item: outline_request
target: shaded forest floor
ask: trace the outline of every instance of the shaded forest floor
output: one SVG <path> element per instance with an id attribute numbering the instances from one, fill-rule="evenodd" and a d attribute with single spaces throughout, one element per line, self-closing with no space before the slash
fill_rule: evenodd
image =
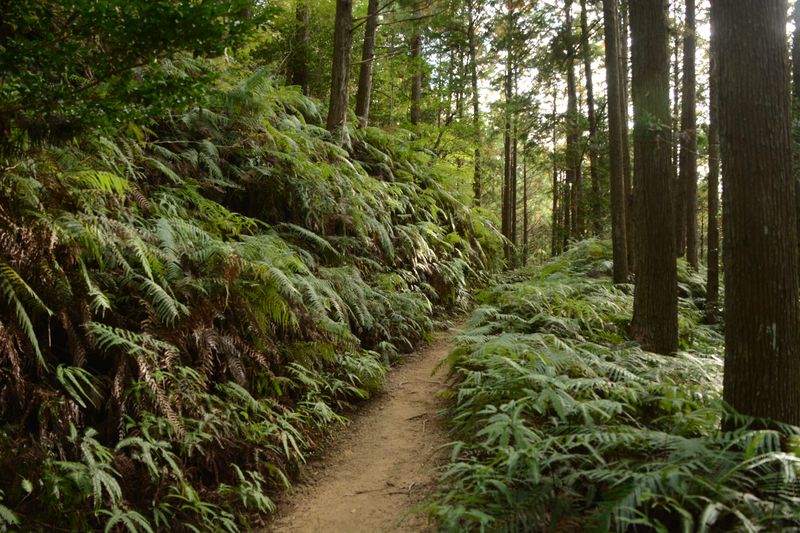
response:
<path id="1" fill-rule="evenodd" d="M 424 514 L 413 512 L 435 490 L 437 469 L 446 459 L 447 452 L 441 447 L 449 441 L 438 414 L 443 405 L 436 392 L 444 388 L 444 367 L 433 373 L 452 348 L 452 340 L 457 331 L 453 328 L 448 331 L 437 333 L 432 345 L 409 357 L 406 363 L 390 373 L 382 395 L 355 416 L 349 426 L 341 432 L 323 455 L 305 469 L 302 483 L 284 498 L 284 508 L 276 521 L 266 530 L 292 532 L 344 531 L 353 532 L 424 531 L 434 529 Z"/>

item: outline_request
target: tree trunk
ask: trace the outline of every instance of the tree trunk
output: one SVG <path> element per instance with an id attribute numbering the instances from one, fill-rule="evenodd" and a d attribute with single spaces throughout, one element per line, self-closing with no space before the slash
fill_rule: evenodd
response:
<path id="1" fill-rule="evenodd" d="M 552 124 L 552 211 L 551 234 L 551 255 L 556 256 L 559 252 L 559 237 L 560 233 L 559 228 L 561 219 L 559 210 L 560 204 L 558 200 L 559 196 L 559 187 L 557 155 L 557 92 L 554 86 L 553 91 L 553 103 L 551 120 Z"/>
<path id="2" fill-rule="evenodd" d="M 672 93 L 672 108 L 671 119 L 673 135 L 672 154 L 672 163 L 671 167 L 673 182 L 673 194 L 675 221 L 676 252 L 678 257 L 683 257 L 685 253 L 685 241 L 686 231 L 685 227 L 686 213 L 686 196 L 685 185 L 679 173 L 680 159 L 680 144 L 678 140 L 680 136 L 680 127 L 681 101 L 680 97 L 681 93 L 681 44 L 680 33 L 676 30 L 673 36 Z M 678 12 L 674 11 L 675 19 L 679 17 Z"/>
<path id="3" fill-rule="evenodd" d="M 610 166 L 612 242 L 613 254 L 613 278 L 615 283 L 627 283 L 629 279 L 627 244 L 627 198 L 624 180 L 623 129 L 623 92 L 621 83 L 617 0 L 603 0 L 603 6 L 605 33 L 606 70 L 608 90 L 608 107 Z"/>
<path id="4" fill-rule="evenodd" d="M 713 0 L 712 5 L 712 24 L 717 35 L 720 133 L 724 185 L 723 189 L 725 304 L 725 339 L 724 400 L 741 413 L 800 425 L 800 289 L 798 285 L 798 240 L 796 220 L 795 189 L 792 167 L 789 61 L 786 36 L 787 0 Z"/>
<path id="5" fill-rule="evenodd" d="M 792 75 L 793 115 L 794 120 L 796 121 L 800 112 L 800 1 L 796 1 L 792 16 L 795 28 L 793 36 L 792 47 Z M 794 127 L 793 132 L 794 148 L 793 152 L 795 184 L 796 190 L 796 207 L 798 214 L 798 234 L 800 237 L 800 128 Z"/>
<path id="6" fill-rule="evenodd" d="M 412 125 L 418 125 L 421 119 L 422 80 L 423 73 L 422 62 L 422 37 L 419 27 L 415 25 L 411 39 L 411 59 L 413 72 L 411 88 L 411 97 L 410 120 Z M 421 11 L 418 5 L 417 14 Z"/>
<path id="7" fill-rule="evenodd" d="M 336 7 L 333 62 L 331 81 L 330 102 L 327 120 L 327 129 L 334 133 L 343 134 L 346 123 L 349 99 L 350 56 L 352 44 L 352 0 L 337 0 Z"/>
<path id="8" fill-rule="evenodd" d="M 527 152 L 523 144 L 523 230 L 522 263 L 523 267 L 527 265 L 528 254 L 529 236 L 528 194 L 527 162 Z"/>
<path id="9" fill-rule="evenodd" d="M 513 5 L 511 1 L 507 1 L 507 31 L 505 79 L 504 140 L 504 176 L 502 218 L 502 234 L 506 238 L 505 257 L 508 265 L 511 266 L 513 260 L 512 237 L 511 233 L 512 223 L 512 188 L 513 165 L 512 116 L 513 77 L 512 68 L 512 49 Z"/>
<path id="10" fill-rule="evenodd" d="M 572 0 L 566 0 L 565 7 L 565 22 L 569 37 L 569 47 L 567 65 L 567 83 L 568 99 L 567 122 L 567 180 L 570 185 L 571 194 L 570 205 L 572 211 L 571 216 L 572 225 L 568 229 L 571 237 L 576 240 L 581 239 L 583 232 L 582 187 L 581 158 L 579 143 L 580 134 L 578 122 L 577 89 L 575 70 L 574 45 L 572 37 L 572 18 L 571 14 Z"/>
<path id="11" fill-rule="evenodd" d="M 635 243 L 635 212 L 633 208 L 633 194 L 634 188 L 631 155 L 629 123 L 629 55 L 628 40 L 629 36 L 628 9 L 628 0 L 621 0 L 620 7 L 621 18 L 620 23 L 620 74 L 623 99 L 622 106 L 623 133 L 622 138 L 624 165 L 624 180 L 627 204 L 626 215 L 626 227 L 628 262 L 629 272 L 635 273 L 636 248 Z"/>
<path id="12" fill-rule="evenodd" d="M 588 20 L 586 0 L 581 0 L 581 50 L 583 58 L 585 75 L 589 128 L 588 148 L 590 159 L 590 171 L 592 198 L 591 203 L 591 223 L 593 235 L 600 236 L 603 230 L 602 217 L 602 202 L 598 168 L 599 164 L 597 133 L 597 121 L 594 97 L 594 89 Z"/>
<path id="13" fill-rule="evenodd" d="M 518 233 L 517 229 L 518 221 L 518 203 L 517 199 L 518 191 L 518 134 L 516 110 L 512 108 L 512 151 L 511 206 L 511 238 L 513 245 L 512 253 L 514 267 L 518 261 Z M 517 89 L 516 82 L 516 73 L 512 63 L 512 98 L 516 100 Z"/>
<path id="14" fill-rule="evenodd" d="M 309 27 L 310 11 L 309 0 L 298 0 L 295 10 L 296 22 L 293 43 L 294 48 L 289 61 L 290 79 L 290 83 L 294 85 L 300 86 L 304 95 L 309 95 L 309 70 L 308 65 L 310 40 Z"/>
<path id="15" fill-rule="evenodd" d="M 634 156 L 636 177 L 635 202 L 637 230 L 637 271 L 631 332 L 646 350 L 667 354 L 677 351 L 678 338 L 677 317 L 677 277 L 675 257 L 674 217 L 671 190 L 671 147 L 668 30 L 666 2 L 662 0 L 637 0 L 630 3 L 630 19 L 632 39 L 632 60 L 633 72 L 632 93 L 634 105 Z"/>
<path id="16" fill-rule="evenodd" d="M 686 257 L 691 267 L 696 271 L 699 267 L 697 244 L 697 163 L 696 104 L 696 67 L 695 63 L 696 47 L 695 0 L 686 0 L 686 9 L 685 28 L 683 46 L 683 77 L 680 146 L 680 179 L 683 188 L 685 204 L 685 221 L 683 225 L 685 229 L 685 239 Z"/>
<path id="17" fill-rule="evenodd" d="M 474 202 L 476 206 L 481 206 L 482 186 L 481 143 L 482 141 L 480 115 L 480 97 L 478 81 L 478 65 L 476 35 L 477 15 L 474 3 L 476 0 L 469 0 L 467 4 L 469 21 L 468 24 L 468 38 L 473 115 L 473 132 L 475 145 L 474 154 L 474 163 L 473 182 Z"/>
<path id="18" fill-rule="evenodd" d="M 719 296 L 719 231 L 718 227 L 719 207 L 719 172 L 720 168 L 719 153 L 719 128 L 718 95 L 719 78 L 717 72 L 715 42 L 716 38 L 713 34 L 710 55 L 711 59 L 710 74 L 710 114 L 708 163 L 709 167 L 708 184 L 708 238 L 707 273 L 706 319 L 710 323 L 716 323 L 718 318 Z"/>
<path id="19" fill-rule="evenodd" d="M 356 115 L 359 119 L 360 126 L 364 127 L 368 124 L 371 99 L 376 36 L 378 27 L 379 9 L 379 0 L 369 0 L 368 7 L 368 13 L 365 28 L 365 33 L 362 50 L 362 55 L 359 76 L 359 82 L 356 103 Z"/>
<path id="20" fill-rule="evenodd" d="M 718 96 L 719 90 L 717 37 L 717 31 L 711 34 L 711 42 L 709 48 L 709 95 L 710 117 L 708 133 L 708 164 L 709 168 L 708 183 L 708 227 L 707 231 L 708 251 L 706 260 L 707 276 L 707 288 L 705 317 L 707 322 L 713 324 L 718 322 L 719 314 L 720 243 L 719 230 L 719 192 L 720 172 L 719 109 Z"/>

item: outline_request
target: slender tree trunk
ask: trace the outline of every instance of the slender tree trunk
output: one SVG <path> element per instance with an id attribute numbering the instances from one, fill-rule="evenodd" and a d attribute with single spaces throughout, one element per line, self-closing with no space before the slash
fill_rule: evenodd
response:
<path id="1" fill-rule="evenodd" d="M 586 0 L 581 0 L 581 51 L 583 58 L 585 75 L 589 128 L 589 137 L 588 141 L 589 147 L 591 190 L 592 194 L 591 205 L 591 225 L 593 235 L 598 236 L 602 233 L 603 228 L 602 219 L 602 203 L 598 169 L 599 165 L 599 160 L 597 134 L 597 120 L 594 97 L 594 89 L 588 20 Z"/>
<path id="2" fill-rule="evenodd" d="M 508 266 L 512 265 L 513 259 L 512 236 L 511 232 L 512 224 L 512 195 L 513 159 L 512 122 L 513 72 L 512 44 L 513 24 L 513 3 L 509 0 L 506 2 L 507 12 L 507 32 L 505 78 L 504 143 L 504 180 L 502 214 L 502 232 L 506 239 L 505 256 Z"/>
<path id="3" fill-rule="evenodd" d="M 683 48 L 683 78 L 680 145 L 680 177 L 685 196 L 685 241 L 687 261 L 694 270 L 698 270 L 699 266 L 697 246 L 697 181 L 696 78 L 695 72 L 696 40 L 695 0 L 686 0 L 686 15 Z"/>
<path id="4" fill-rule="evenodd" d="M 719 149 L 719 130 L 718 91 L 719 79 L 717 74 L 715 42 L 716 38 L 712 34 L 710 80 L 710 99 L 709 151 L 708 158 L 709 171 L 708 180 L 708 239 L 706 318 L 709 323 L 716 323 L 718 318 L 719 296 L 719 231 L 718 227 L 719 205 L 719 174 L 720 170 Z"/>
<path id="5" fill-rule="evenodd" d="M 523 147 L 523 236 L 522 259 L 522 266 L 526 266 L 528 258 L 529 234 L 528 196 L 527 158 L 527 151 L 524 144 Z"/>
<path id="6" fill-rule="evenodd" d="M 718 31 L 711 34 L 710 54 L 709 95 L 710 109 L 708 167 L 709 165 L 708 186 L 708 238 L 706 320 L 711 324 L 718 322 L 719 312 L 719 282 L 720 274 L 719 267 L 720 245 L 718 221 L 719 217 L 719 183 L 720 179 L 719 130 L 719 107 L 718 96 L 719 92 L 718 57 Z"/>
<path id="7" fill-rule="evenodd" d="M 422 37 L 419 26 L 415 25 L 411 39 L 411 59 L 413 72 L 411 88 L 411 97 L 410 120 L 412 125 L 418 125 L 421 119 L 422 80 L 423 75 L 422 60 Z M 421 8 L 418 2 L 415 12 L 420 13 Z"/>
<path id="8" fill-rule="evenodd" d="M 356 103 L 356 114 L 362 128 L 368 124 L 371 99 L 376 36 L 378 27 L 379 9 L 379 0 L 369 0 L 368 7 L 368 13 L 365 28 L 365 35 L 362 50 L 362 56 L 359 75 L 359 82 Z"/>
<path id="9" fill-rule="evenodd" d="M 333 60 L 329 111 L 327 119 L 327 130 L 343 135 L 346 122 L 349 100 L 350 56 L 352 45 L 352 0 L 337 0 L 336 7 Z"/>
<path id="10" fill-rule="evenodd" d="M 477 15 L 474 3 L 477 0 L 470 0 L 467 2 L 468 10 L 468 39 L 472 96 L 473 118 L 473 132 L 475 145 L 474 154 L 473 188 L 475 205 L 480 206 L 482 194 L 482 177 L 481 144 L 482 142 L 480 108 L 480 97 L 478 81 L 478 76 L 477 27 Z"/>
<path id="11" fill-rule="evenodd" d="M 571 190 L 571 197 L 570 201 L 572 225 L 569 229 L 570 235 L 574 240 L 581 239 L 583 232 L 582 187 L 581 158 L 579 143 L 579 136 L 577 96 L 577 87 L 575 69 L 574 49 L 572 35 L 572 18 L 571 14 L 572 0 L 566 0 L 565 7 L 565 22 L 569 36 L 569 57 L 567 63 L 567 83 L 568 99 L 567 122 L 567 180 L 570 184 Z"/>
<path id="12" fill-rule="evenodd" d="M 675 30 L 673 37 L 672 89 L 672 127 L 673 135 L 672 156 L 672 170 L 674 201 L 676 252 L 678 257 L 685 256 L 686 236 L 685 222 L 686 218 L 686 194 L 685 185 L 679 173 L 680 159 L 680 123 L 679 118 L 681 114 L 681 69 L 681 41 L 679 32 Z"/>
<path id="13" fill-rule="evenodd" d="M 620 61 L 621 65 L 620 72 L 623 102 L 622 107 L 623 133 L 622 137 L 624 165 L 624 181 L 627 201 L 626 218 L 626 228 L 628 263 L 628 267 L 631 273 L 635 273 L 636 259 L 635 233 L 636 229 L 635 218 L 636 214 L 633 208 L 634 202 L 634 195 L 633 168 L 631 156 L 629 121 L 630 116 L 629 109 L 629 49 L 628 45 L 629 35 L 629 17 L 628 0 L 621 0 L 620 5 Z"/>
<path id="14" fill-rule="evenodd" d="M 712 25 L 717 34 L 720 134 L 724 185 L 723 189 L 725 304 L 725 338 L 724 400 L 741 413 L 800 425 L 800 297 L 795 192 L 792 163 L 789 62 L 786 36 L 787 0 L 713 0 L 712 5 Z"/>
<path id="15" fill-rule="evenodd" d="M 289 61 L 290 77 L 290 83 L 294 85 L 300 86 L 304 95 L 309 95 L 309 70 L 308 65 L 310 41 L 309 27 L 310 13 L 310 9 L 309 0 L 298 0 L 295 10 L 296 21 L 293 42 L 294 49 Z"/>
<path id="16" fill-rule="evenodd" d="M 559 228 L 561 217 L 560 218 L 559 187 L 557 153 L 557 92 L 555 87 L 553 87 L 553 102 L 551 119 L 552 127 L 552 212 L 551 235 L 551 255 L 556 256 L 559 252 L 559 237 L 560 233 Z"/>
<path id="17" fill-rule="evenodd" d="M 517 115 L 515 107 L 512 111 L 512 153 L 511 206 L 511 238 L 513 245 L 512 253 L 514 266 L 518 261 L 518 252 L 517 248 L 518 244 L 518 203 L 517 199 L 518 191 L 518 138 Z M 512 63 L 512 98 L 516 101 L 517 90 L 516 79 L 516 68 Z"/>
<path id="18" fill-rule="evenodd" d="M 627 202 L 624 178 L 623 132 L 623 92 L 620 71 L 620 63 L 618 21 L 618 7 L 617 0 L 603 0 L 605 35 L 606 68 L 608 91 L 608 112 L 610 157 L 611 211 L 613 262 L 613 277 L 615 283 L 627 283 L 629 279 L 627 244 Z"/>
<path id="19" fill-rule="evenodd" d="M 793 36 L 792 47 L 792 69 L 793 123 L 797 120 L 800 115 L 800 1 L 796 1 L 792 16 L 795 28 Z M 793 136 L 794 144 L 793 148 L 794 172 L 796 192 L 796 200 L 798 216 L 798 235 L 800 235 L 800 128 L 795 126 L 793 129 Z"/>
<path id="20" fill-rule="evenodd" d="M 571 202 L 572 199 L 571 186 L 565 170 L 562 186 L 563 191 L 562 202 L 562 208 L 561 208 L 563 220 L 561 231 L 561 251 L 562 253 L 567 250 L 569 245 L 570 229 L 572 226 L 571 217 L 572 213 Z"/>
<path id="21" fill-rule="evenodd" d="M 676 352 L 678 339 L 677 316 L 677 277 L 675 257 L 674 217 L 671 190 L 671 139 L 669 85 L 669 60 L 667 10 L 665 0 L 636 0 L 630 4 L 633 76 L 632 91 L 634 106 L 634 135 L 637 225 L 637 274 L 634 298 L 634 312 L 631 327 L 632 334 L 642 345 L 644 349 L 664 354 Z"/>

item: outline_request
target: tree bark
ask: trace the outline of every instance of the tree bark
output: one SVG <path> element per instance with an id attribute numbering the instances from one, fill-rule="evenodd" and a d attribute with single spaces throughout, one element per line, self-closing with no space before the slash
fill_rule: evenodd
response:
<path id="1" fill-rule="evenodd" d="M 528 188 L 527 165 L 527 156 L 526 145 L 523 143 L 523 221 L 522 266 L 527 266 L 529 239 L 529 229 L 528 200 Z"/>
<path id="2" fill-rule="evenodd" d="M 786 36 L 787 0 L 713 0 L 712 5 L 712 23 L 718 38 L 719 107 L 723 186 L 725 306 L 725 339 L 724 400 L 741 413 L 800 425 L 800 288 L 798 284 L 798 238 L 796 221 L 795 182 L 792 173 L 792 163 L 789 62 Z"/>
<path id="3" fill-rule="evenodd" d="M 559 197 L 559 177 L 557 157 L 557 91 L 553 86 L 553 102 L 551 119 L 552 127 L 552 211 L 551 234 L 551 256 L 555 256 L 559 254 L 560 234 L 559 228 L 561 219 L 559 208 L 560 208 Z"/>
<path id="4" fill-rule="evenodd" d="M 422 64 L 422 37 L 419 26 L 416 23 L 411 38 L 411 58 L 413 73 L 411 87 L 411 98 L 410 119 L 411 125 L 418 125 L 421 119 L 422 80 L 423 73 Z M 421 10 L 418 2 L 416 11 L 418 14 Z"/>
<path id="5" fill-rule="evenodd" d="M 626 283 L 629 279 L 627 244 L 627 202 L 624 178 L 623 131 L 623 95 L 620 71 L 620 64 L 618 20 L 618 7 L 617 0 L 603 0 L 605 36 L 606 71 L 608 90 L 608 108 L 611 194 L 611 214 L 613 261 L 613 278 L 615 283 Z"/>
<path id="6" fill-rule="evenodd" d="M 334 47 L 329 110 L 327 121 L 327 129 L 334 133 L 343 134 L 346 123 L 349 100 L 350 56 L 352 45 L 352 0 L 337 0 L 336 7 L 334 41 Z"/>
<path id="7" fill-rule="evenodd" d="M 680 139 L 681 93 L 681 44 L 680 33 L 675 29 L 673 37 L 672 90 L 672 112 L 671 116 L 673 136 L 672 157 L 673 199 L 674 204 L 675 224 L 676 252 L 678 257 L 684 257 L 686 244 L 685 238 L 686 234 L 685 224 L 686 216 L 686 196 L 685 185 L 681 178 L 679 171 L 680 161 Z M 673 11 L 675 18 L 679 16 L 677 11 Z"/>
<path id="8" fill-rule="evenodd" d="M 706 319 L 709 323 L 716 323 L 718 318 L 719 296 L 719 230 L 718 226 L 719 208 L 719 175 L 720 171 L 719 148 L 719 124 L 718 91 L 719 81 L 716 63 L 716 37 L 712 35 L 711 40 L 710 63 L 710 99 L 709 151 L 708 158 L 709 171 L 708 180 L 708 235 Z"/>
<path id="9" fill-rule="evenodd" d="M 628 44 L 629 36 L 629 20 L 628 0 L 620 0 L 620 42 L 619 46 L 621 55 L 620 60 L 621 65 L 620 72 L 623 99 L 622 106 L 623 134 L 622 138 L 624 163 L 624 180 L 627 203 L 626 216 L 628 267 L 631 273 L 635 273 L 636 260 L 635 233 L 636 229 L 635 220 L 635 212 L 633 208 L 634 198 L 633 193 L 634 189 L 630 142 L 629 117 L 629 48 Z"/>
<path id="10" fill-rule="evenodd" d="M 575 69 L 575 53 L 572 32 L 572 18 L 571 14 L 572 0 L 566 0 L 565 7 L 565 22 L 568 34 L 568 39 L 567 80 L 568 101 L 567 118 L 567 180 L 570 185 L 571 196 L 570 203 L 572 224 L 568 229 L 571 237 L 576 240 L 580 239 L 583 234 L 582 179 L 581 166 L 581 152 L 579 146 L 579 139 L 580 135 L 578 123 L 577 88 Z"/>
<path id="11" fill-rule="evenodd" d="M 518 233 L 517 229 L 518 221 L 518 141 L 517 111 L 512 107 L 512 151 L 511 206 L 511 240 L 513 244 L 512 253 L 513 264 L 515 267 L 518 260 Z M 516 104 L 517 87 L 516 72 L 512 54 L 512 97 L 515 106 Z"/>
<path id="12" fill-rule="evenodd" d="M 800 2 L 796 2 L 793 11 L 792 19 L 795 27 L 792 40 L 792 93 L 795 104 L 800 98 Z"/>
<path id="13" fill-rule="evenodd" d="M 792 107 L 794 120 L 797 120 L 800 109 L 800 1 L 795 3 L 792 17 L 795 28 L 793 36 L 792 47 L 792 89 L 793 103 Z M 796 193 L 796 207 L 798 214 L 798 234 L 800 237 L 800 128 L 793 127 L 793 132 L 794 148 L 793 152 L 794 170 Z"/>
<path id="14" fill-rule="evenodd" d="M 502 234 L 506 238 L 505 251 L 505 256 L 508 266 L 512 264 L 513 259 L 512 236 L 511 232 L 512 226 L 512 193 L 513 163 L 512 118 L 513 76 L 512 69 L 513 65 L 512 52 L 513 16 L 514 18 L 513 4 L 510 0 L 506 2 L 507 12 L 507 32 L 505 78 L 504 140 L 504 171 L 502 217 Z"/>
<path id="15" fill-rule="evenodd" d="M 365 34 L 363 43 L 357 96 L 356 101 L 356 115 L 359 119 L 360 126 L 364 127 L 368 124 L 371 99 L 373 75 L 373 69 L 375 50 L 376 37 L 379 19 L 379 0 L 369 0 L 368 7 L 368 13 L 365 28 Z"/>
<path id="16" fill-rule="evenodd" d="M 589 128 L 588 149 L 590 159 L 591 197 L 591 219 L 592 235 L 599 236 L 603 229 L 602 218 L 602 205 L 601 190 L 599 180 L 599 161 L 597 134 L 597 120 L 594 97 L 594 89 L 588 20 L 586 0 L 581 0 L 581 49 L 584 65 Z"/>
<path id="17" fill-rule="evenodd" d="M 685 241 L 686 257 L 689 264 L 696 271 L 699 267 L 697 244 L 697 163 L 696 104 L 696 67 L 695 63 L 696 43 L 695 0 L 686 0 L 686 8 L 683 47 L 683 77 L 680 143 L 680 181 L 683 187 L 685 220 L 683 226 L 685 230 Z"/>
<path id="18" fill-rule="evenodd" d="M 480 207 L 482 194 L 482 177 L 481 144 L 482 140 L 480 116 L 480 97 L 478 81 L 478 70 L 477 35 L 477 15 L 474 2 L 477 0 L 468 0 L 467 4 L 468 8 L 468 38 L 473 115 L 473 132 L 475 145 L 474 154 L 473 187 L 475 205 Z"/>
<path id="19" fill-rule="evenodd" d="M 668 30 L 666 0 L 637 0 L 630 4 L 630 20 L 632 40 L 632 61 L 633 71 L 632 92 L 634 107 L 635 202 L 637 229 L 637 272 L 631 333 L 646 350 L 667 354 L 676 352 L 678 340 L 677 313 L 677 275 L 675 257 L 674 214 L 671 198 L 671 135 L 670 118 Z"/>
<path id="20" fill-rule="evenodd" d="M 303 94 L 309 96 L 309 70 L 308 66 L 310 39 L 309 29 L 310 11 L 309 0 L 298 0 L 295 10 L 295 16 L 296 20 L 295 29 L 293 40 L 293 52 L 290 58 L 289 64 L 290 76 L 290 83 L 301 87 Z"/>

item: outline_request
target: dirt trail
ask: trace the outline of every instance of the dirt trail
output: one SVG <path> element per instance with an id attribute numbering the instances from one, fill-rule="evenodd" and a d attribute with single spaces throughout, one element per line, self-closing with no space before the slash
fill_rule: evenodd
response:
<path id="1" fill-rule="evenodd" d="M 385 387 L 385 392 L 354 416 L 350 425 L 340 433 L 322 457 L 307 467 L 304 474 L 306 480 L 286 497 L 287 506 L 266 531 L 301 533 L 376 533 L 406 531 L 413 532 L 433 531 L 432 525 L 425 516 L 411 511 L 429 495 L 435 484 L 436 467 L 444 461 L 447 452 L 439 447 L 449 441 L 437 415 L 442 403 L 435 393 L 444 387 L 444 368 L 432 375 L 433 370 L 449 353 L 456 330 L 438 333 L 430 347 L 410 356 L 404 364 L 390 372 Z"/>

